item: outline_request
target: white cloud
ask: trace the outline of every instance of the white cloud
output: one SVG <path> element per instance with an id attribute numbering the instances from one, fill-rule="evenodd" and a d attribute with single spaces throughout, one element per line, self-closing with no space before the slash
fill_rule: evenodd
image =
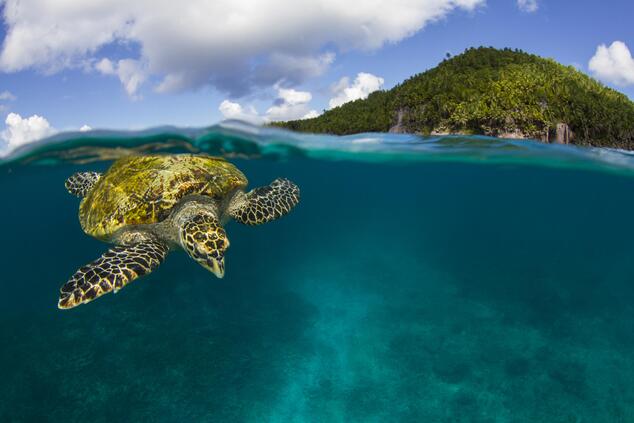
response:
<path id="1" fill-rule="evenodd" d="M 313 96 L 310 92 L 296 90 L 292 88 L 284 88 L 277 85 L 277 97 L 272 105 L 268 108 L 264 114 L 260 114 L 252 105 L 246 108 L 239 103 L 228 100 L 224 100 L 219 106 L 219 110 L 225 119 L 238 119 L 257 124 L 267 123 L 273 121 L 281 121 L 316 118 L 321 114 L 309 106 Z M 353 100 L 366 98 L 371 93 L 382 88 L 385 79 L 369 73 L 360 72 L 351 84 L 349 77 L 344 77 L 332 87 L 334 97 L 330 99 L 329 104 L 330 108 L 336 107 Z"/>
<path id="2" fill-rule="evenodd" d="M 603 44 L 598 47 L 594 56 L 590 59 L 588 67 L 597 77 L 605 81 L 620 85 L 627 85 L 634 84 L 634 60 L 629 49 L 626 44 L 620 41 L 614 41 L 609 47 Z"/>
<path id="3" fill-rule="evenodd" d="M 87 63 L 101 63 L 97 54 L 104 46 L 119 43 L 131 45 L 138 54 L 132 54 L 110 70 L 117 73 L 127 92 L 135 95 L 144 80 L 159 81 L 154 89 L 163 92 L 184 90 L 210 84 L 235 96 L 243 95 L 255 86 L 269 86 L 277 81 L 286 87 L 298 85 L 306 78 L 322 73 L 334 59 L 333 53 L 324 53 L 324 49 L 345 51 L 353 49 L 370 50 L 402 40 L 456 10 L 473 10 L 487 0 L 305 0 L 192 0 L 184 3 L 171 0 L 95 0 L 89 1 L 3 0 L 6 35 L 0 56 L 0 71 L 10 72 L 33 68 L 52 73 L 71 66 L 81 68 Z M 110 72 L 101 68 L 102 74 Z"/>
<path id="4" fill-rule="evenodd" d="M 369 73 L 362 72 L 357 74 L 357 76 L 351 85 L 348 77 L 342 78 L 338 83 L 333 86 L 334 97 L 330 99 L 329 104 L 330 108 L 338 107 L 347 102 L 359 99 L 363 99 L 367 98 L 369 94 L 382 88 L 384 81 L 384 79 Z"/>
<path id="5" fill-rule="evenodd" d="M 116 68 L 115 70 L 116 65 L 109 59 L 107 58 L 103 58 L 94 65 L 95 69 L 105 75 L 115 75 L 116 73 Z"/>
<path id="6" fill-rule="evenodd" d="M 16 96 L 14 95 L 9 91 L 5 90 L 6 91 L 0 92 L 0 101 L 11 101 L 16 100 Z"/>
<path id="7" fill-rule="evenodd" d="M 145 69 L 139 61 L 131 59 L 125 59 L 123 60 L 119 60 L 117 68 L 117 73 L 121 82 L 129 96 L 135 97 L 139 86 L 145 81 L 146 77 Z"/>
<path id="8" fill-rule="evenodd" d="M 225 100 L 220 104 L 219 109 L 225 119 L 238 119 L 257 124 L 260 124 L 273 121 L 280 121 L 311 118 L 316 117 L 320 114 L 315 110 L 310 109 L 309 104 L 313 95 L 309 92 L 296 90 L 289 88 L 282 88 L 278 87 L 278 96 L 273 105 L 269 107 L 264 115 L 260 115 L 253 106 L 245 108 L 238 103 L 229 100 Z"/>
<path id="9" fill-rule="evenodd" d="M 524 11 L 522 12 L 532 13 L 537 11 L 539 7 L 538 2 L 537 0 L 517 0 L 517 4 L 520 10 Z"/>
<path id="10" fill-rule="evenodd" d="M 278 121 L 293 120 L 303 118 L 308 115 L 318 114 L 316 110 L 310 110 L 309 106 L 312 96 L 310 92 L 302 91 L 291 89 L 278 88 L 278 97 L 274 105 L 269 108 L 266 113 L 266 119 L 272 121 Z"/>
<path id="11" fill-rule="evenodd" d="M 305 91 L 300 91 L 293 89 L 289 89 L 279 88 L 278 91 L 278 98 L 288 105 L 299 105 L 307 103 L 312 99 L 312 93 Z"/>
<path id="12" fill-rule="evenodd" d="M 21 145 L 52 135 L 55 131 L 46 119 L 37 115 L 33 115 L 27 118 L 22 118 L 18 113 L 9 113 L 5 119 L 6 129 L 0 135 L 5 142 L 9 150 L 13 149 Z"/>
<path id="13" fill-rule="evenodd" d="M 321 114 L 315 110 L 311 110 L 302 117 L 302 119 L 310 119 L 318 117 Z"/>
<path id="14" fill-rule="evenodd" d="M 147 77 L 147 70 L 145 65 L 141 61 L 130 59 L 125 59 L 119 60 L 116 64 L 107 58 L 103 58 L 94 65 L 94 68 L 101 73 L 105 75 L 117 75 L 127 93 L 131 98 L 136 99 L 141 98 L 137 93 L 139 88 L 145 81 Z"/>
<path id="15" fill-rule="evenodd" d="M 229 100 L 225 100 L 219 105 L 219 110 L 225 119 L 236 119 L 248 122 L 255 124 L 261 124 L 265 122 L 264 117 L 260 116 L 257 112 L 252 106 L 246 109 L 242 107 L 239 103 L 233 102 Z"/>
<path id="16" fill-rule="evenodd" d="M 91 129 L 93 128 L 88 125 L 84 124 L 83 126 L 79 128 L 80 133 L 81 132 L 85 132 L 93 130 Z"/>

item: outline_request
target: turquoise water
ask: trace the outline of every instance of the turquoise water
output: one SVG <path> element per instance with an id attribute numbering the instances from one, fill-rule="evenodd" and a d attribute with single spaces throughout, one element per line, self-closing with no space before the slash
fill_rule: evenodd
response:
<path id="1" fill-rule="evenodd" d="M 99 132 L 61 135 L 13 153 L 0 161 L 2 239 L 0 317 L 0 422 L 226 421 L 271 422 L 301 421 L 548 422 L 634 422 L 634 201 L 634 160 L 628 153 L 469 137 L 422 138 L 370 133 L 346 138 L 299 135 L 230 123 L 201 130 L 164 128 L 138 133 Z M 65 192 L 63 180 L 77 170 L 106 170 L 110 160 L 126 153 L 156 151 L 172 152 L 199 151 L 225 155 L 248 175 L 252 186 L 264 185 L 280 175 L 296 181 L 302 190 L 302 202 L 290 216 L 257 228 L 228 223 L 230 241 L 225 279 L 218 280 L 182 253 L 172 253 L 158 270 L 118 292 L 66 312 L 57 309 L 58 289 L 78 267 L 98 257 L 107 247 L 83 234 L 77 220 L 78 200 Z"/>

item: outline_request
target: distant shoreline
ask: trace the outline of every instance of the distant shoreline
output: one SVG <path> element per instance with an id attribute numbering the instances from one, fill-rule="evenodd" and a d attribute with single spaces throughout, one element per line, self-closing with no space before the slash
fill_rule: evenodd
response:
<path id="1" fill-rule="evenodd" d="M 518 50 L 480 47 L 468 49 L 464 53 L 442 62 L 436 67 L 410 78 L 387 91 L 375 91 L 366 98 L 349 102 L 327 111 L 315 118 L 273 123 L 269 125 L 302 132 L 323 133 L 346 135 L 365 132 L 384 132 L 435 135 L 482 135 L 511 139 L 535 139 L 550 143 L 586 145 L 634 150 L 634 103 L 625 95 L 604 85 L 574 68 Z"/>

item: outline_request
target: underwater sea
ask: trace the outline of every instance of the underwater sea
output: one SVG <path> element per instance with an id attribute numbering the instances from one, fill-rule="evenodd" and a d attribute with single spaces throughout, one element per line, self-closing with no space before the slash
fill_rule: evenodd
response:
<path id="1" fill-rule="evenodd" d="M 0 267 L 0 422 L 562 422 L 634 422 L 634 156 L 626 152 L 477 137 L 419 137 L 411 135 L 366 134 L 344 137 L 300 134 L 228 122 L 204 129 L 159 128 L 138 132 L 96 131 L 64 134 L 27 146 L 0 159 L 1 226 Z M 79 267 L 99 257 L 108 246 L 83 234 L 77 219 L 79 200 L 65 192 L 64 180 L 76 171 L 104 171 L 116 157 L 153 152 L 178 153 L 193 152 L 224 156 L 244 172 L 253 188 L 285 176 L 301 186 L 302 202 L 289 216 L 255 228 L 230 222 L 226 228 L 230 242 L 224 279 L 217 279 L 182 252 L 171 253 L 159 269 L 112 294 L 70 310 L 57 309 L 59 289 Z"/>

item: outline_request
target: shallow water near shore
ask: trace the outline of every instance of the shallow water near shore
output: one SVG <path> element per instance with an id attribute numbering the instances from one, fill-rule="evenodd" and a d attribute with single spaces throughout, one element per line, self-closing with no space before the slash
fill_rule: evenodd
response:
<path id="1" fill-rule="evenodd" d="M 164 128 L 138 133 L 65 134 L 13 153 L 0 161 L 2 247 L 0 275 L 4 291 L 0 301 L 0 422 L 249 421 L 629 422 L 634 420 L 634 231 L 634 164 L 628 153 L 475 137 L 424 138 L 375 133 L 348 137 L 307 136 L 231 123 L 206 129 Z M 227 254 L 225 279 L 219 280 L 180 252 L 171 254 L 159 269 L 118 292 L 66 312 L 56 309 L 59 288 L 77 268 L 99 256 L 108 246 L 83 234 L 77 219 L 78 200 L 65 192 L 63 182 L 73 171 L 106 169 L 113 158 L 150 151 L 221 153 L 241 169 L 255 188 L 283 175 L 301 186 L 302 202 L 288 217 L 256 228 L 229 223 L 226 228 L 232 245 Z"/>

